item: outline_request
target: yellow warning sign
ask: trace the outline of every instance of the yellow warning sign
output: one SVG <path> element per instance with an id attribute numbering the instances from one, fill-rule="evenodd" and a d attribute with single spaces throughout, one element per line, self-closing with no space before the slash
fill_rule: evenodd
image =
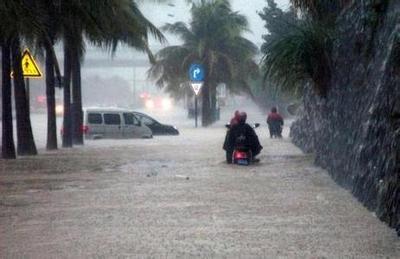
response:
<path id="1" fill-rule="evenodd" d="M 33 58 L 28 49 L 26 49 L 23 54 L 22 57 L 22 62 L 23 76 L 26 78 L 41 78 L 42 76 L 42 74 L 39 68 L 39 67 Z M 13 77 L 13 71 L 11 74 L 11 77 Z"/>
<path id="2" fill-rule="evenodd" d="M 26 49 L 23 54 L 22 59 L 23 76 L 26 77 L 42 77 L 42 74 L 39 68 L 39 67 L 33 58 L 28 49 Z"/>

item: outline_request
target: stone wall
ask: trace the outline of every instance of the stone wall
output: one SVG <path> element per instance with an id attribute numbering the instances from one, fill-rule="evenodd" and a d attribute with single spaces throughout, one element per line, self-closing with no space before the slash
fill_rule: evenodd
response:
<path id="1" fill-rule="evenodd" d="M 350 189 L 363 204 L 376 213 L 379 218 L 398 230 L 400 236 L 400 61 L 400 0 L 364 0 L 354 2 L 338 17 L 337 34 L 332 60 L 332 80 L 327 98 L 322 99 L 315 95 L 310 86 L 305 87 L 304 103 L 302 117 L 292 125 L 291 134 L 293 142 L 305 151 L 315 153 L 317 164 L 327 169 L 333 178 L 340 184 Z"/>

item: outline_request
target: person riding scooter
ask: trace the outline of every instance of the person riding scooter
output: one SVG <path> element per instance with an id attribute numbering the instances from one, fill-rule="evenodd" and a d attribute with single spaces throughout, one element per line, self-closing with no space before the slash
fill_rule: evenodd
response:
<path id="1" fill-rule="evenodd" d="M 237 146 L 248 148 L 252 151 L 252 156 L 254 161 L 259 161 L 258 159 L 254 159 L 255 156 L 259 154 L 263 147 L 262 147 L 260 143 L 257 135 L 253 128 L 248 124 L 246 123 L 247 115 L 245 112 L 241 112 L 238 117 L 238 123 L 232 126 L 228 132 L 228 136 L 226 138 L 226 142 L 224 145 L 224 149 L 226 150 L 227 154 L 226 158 L 228 163 L 232 163 L 232 154 L 235 148 L 239 147 Z"/>
<path id="2" fill-rule="evenodd" d="M 232 157 L 233 151 L 234 150 L 229 147 L 228 146 L 228 141 L 230 129 L 231 128 L 238 123 L 240 115 L 239 109 L 234 112 L 234 116 L 231 118 L 230 123 L 228 126 L 228 131 L 227 131 L 224 143 L 223 148 L 226 152 L 226 159 L 228 163 L 231 163 L 232 161 Z"/>

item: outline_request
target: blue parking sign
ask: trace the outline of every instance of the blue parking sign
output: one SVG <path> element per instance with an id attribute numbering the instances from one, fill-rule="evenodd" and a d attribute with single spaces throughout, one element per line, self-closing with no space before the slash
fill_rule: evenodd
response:
<path id="1" fill-rule="evenodd" d="M 189 76 L 191 81 L 203 81 L 205 76 L 205 71 L 203 65 L 199 64 L 192 64 L 189 69 Z"/>

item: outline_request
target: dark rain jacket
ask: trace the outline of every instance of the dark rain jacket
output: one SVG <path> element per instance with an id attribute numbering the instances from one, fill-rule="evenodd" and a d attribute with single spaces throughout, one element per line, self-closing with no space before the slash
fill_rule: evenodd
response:
<path id="1" fill-rule="evenodd" d="M 231 128 L 227 133 L 227 136 L 224 145 L 224 150 L 233 150 L 238 147 L 245 147 L 251 149 L 254 156 L 258 154 L 261 150 L 263 148 L 260 143 L 257 135 L 253 128 L 249 124 L 245 123 L 238 123 Z"/>

